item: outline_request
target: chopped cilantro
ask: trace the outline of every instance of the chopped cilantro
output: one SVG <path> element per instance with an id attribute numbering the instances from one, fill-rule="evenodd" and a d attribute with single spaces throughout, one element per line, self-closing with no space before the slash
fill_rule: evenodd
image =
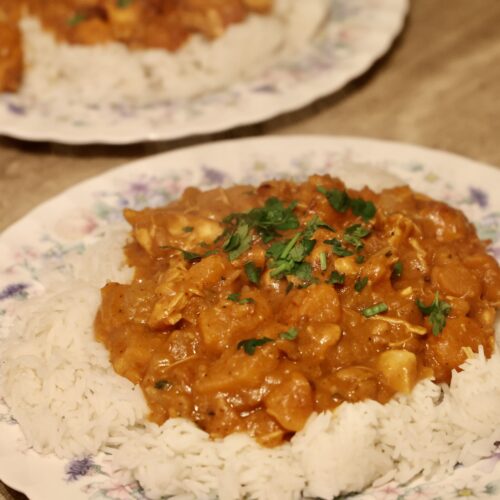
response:
<path id="1" fill-rule="evenodd" d="M 432 331 L 435 336 L 442 332 L 442 331 L 446 325 L 446 318 L 449 314 L 451 310 L 451 305 L 446 302 L 439 299 L 439 292 L 436 292 L 434 300 L 428 307 L 418 298 L 416 303 L 420 310 L 424 316 L 429 316 L 430 323 L 432 324 Z"/>
<path id="2" fill-rule="evenodd" d="M 330 284 L 337 285 L 335 284 L 343 285 L 345 282 L 345 275 L 336 271 L 333 271 L 327 281 L 328 284 Z"/>
<path id="3" fill-rule="evenodd" d="M 259 283 L 262 272 L 262 269 L 257 267 L 253 262 L 249 262 L 244 265 L 245 272 L 250 282 L 255 284 L 258 285 Z"/>
<path id="4" fill-rule="evenodd" d="M 370 201 L 366 201 L 361 198 L 351 199 L 347 192 L 335 188 L 331 190 L 328 190 L 322 186 L 318 186 L 317 190 L 325 196 L 333 209 L 340 213 L 345 213 L 350 208 L 354 215 L 361 217 L 366 222 L 373 218 L 376 212 L 376 206 Z"/>
<path id="5" fill-rule="evenodd" d="M 396 278 L 400 278 L 402 274 L 403 270 L 403 263 L 400 261 L 399 261 L 395 263 L 393 267 L 391 277 Z"/>
<path id="6" fill-rule="evenodd" d="M 159 390 L 162 390 L 166 388 L 167 387 L 169 387 L 173 384 L 167 380 L 163 379 L 161 379 L 156 381 L 155 382 L 154 387 Z"/>
<path id="7" fill-rule="evenodd" d="M 250 228 L 255 229 L 265 243 L 269 242 L 280 235 L 277 231 L 295 229 L 299 228 L 299 220 L 293 212 L 298 202 L 293 202 L 286 208 L 281 201 L 274 197 L 268 199 L 263 207 L 255 208 L 246 213 L 232 213 L 223 220 L 226 224 L 236 224 L 237 226 L 245 224 Z"/>
<path id="8" fill-rule="evenodd" d="M 383 303 L 379 303 L 375 305 L 364 309 L 360 312 L 367 318 L 369 318 L 378 314 L 389 311 L 388 310 L 388 308 L 387 304 Z"/>
<path id="9" fill-rule="evenodd" d="M 245 298 L 241 299 L 239 293 L 231 293 L 231 294 L 227 296 L 227 299 L 236 303 L 242 305 L 253 303 L 256 301 L 252 298 Z"/>
<path id="10" fill-rule="evenodd" d="M 324 243 L 332 245 L 332 252 L 338 256 L 343 257 L 354 255 L 352 254 L 354 253 L 344 247 L 340 241 L 340 240 L 334 238 L 330 240 L 325 240 Z"/>
<path id="11" fill-rule="evenodd" d="M 194 227 L 190 226 L 186 226 L 182 228 L 183 232 L 187 233 L 191 233 L 194 229 Z"/>
<path id="12" fill-rule="evenodd" d="M 355 224 L 350 226 L 345 230 L 344 235 L 344 241 L 354 246 L 357 251 L 364 249 L 364 244 L 361 240 L 367 236 L 371 233 L 370 229 L 365 227 L 360 224 Z"/>
<path id="13" fill-rule="evenodd" d="M 125 8 L 129 6 L 130 6 L 133 1 L 134 0 L 116 0 L 116 5 L 120 8 Z"/>
<path id="14" fill-rule="evenodd" d="M 238 225 L 234 231 L 227 237 L 223 245 L 223 249 L 228 255 L 230 261 L 234 261 L 250 248 L 251 244 L 251 239 L 250 228 L 248 224 L 244 223 Z"/>
<path id="15" fill-rule="evenodd" d="M 75 13 L 72 17 L 68 19 L 67 23 L 70 27 L 74 27 L 78 25 L 82 22 L 86 20 L 86 15 L 82 13 Z"/>
<path id="16" fill-rule="evenodd" d="M 298 331 L 294 326 L 287 331 L 280 333 L 279 337 L 284 340 L 288 340 L 291 341 L 297 338 L 299 332 Z"/>
<path id="17" fill-rule="evenodd" d="M 320 258 L 320 268 L 323 272 L 324 271 L 327 269 L 327 257 L 326 252 L 321 252 L 319 256 Z"/>
<path id="18" fill-rule="evenodd" d="M 185 260 L 191 262 L 199 260 L 210 255 L 212 255 L 218 253 L 218 249 L 213 249 L 208 251 L 203 254 L 195 253 L 197 252 L 186 251 L 180 248 L 172 246 L 162 246 L 159 248 L 164 249 L 169 249 L 173 250 L 180 251 L 183 256 Z"/>
<path id="19" fill-rule="evenodd" d="M 312 252 L 317 240 L 310 239 L 321 221 L 317 217 L 313 217 L 306 225 L 304 230 L 294 235 L 292 239 L 275 243 L 268 248 L 266 255 L 269 260 L 268 264 L 271 271 L 271 277 L 279 279 L 287 275 L 294 275 L 303 281 L 312 282 L 312 266 L 303 260 Z"/>
<path id="20" fill-rule="evenodd" d="M 355 260 L 357 264 L 361 264 L 365 262 L 365 256 L 361 255 L 357 255 L 355 259 Z"/>
<path id="21" fill-rule="evenodd" d="M 368 282 L 368 277 L 364 277 L 356 280 L 354 287 L 355 291 L 359 293 L 367 286 Z"/>
<path id="22" fill-rule="evenodd" d="M 251 355 L 255 353 L 256 348 L 270 342 L 274 340 L 266 337 L 262 338 L 256 339 L 254 338 L 240 341 L 237 345 L 238 350 L 243 348 L 246 354 Z"/>
<path id="23" fill-rule="evenodd" d="M 359 216 L 366 222 L 367 222 L 374 217 L 376 212 L 376 208 L 372 201 L 366 201 L 360 198 L 355 199 L 351 199 L 351 208 L 354 215 Z"/>
<path id="24" fill-rule="evenodd" d="M 185 260 L 189 261 L 193 261 L 198 260 L 202 258 L 202 255 L 194 252 L 187 251 L 181 250 L 183 256 Z"/>
<path id="25" fill-rule="evenodd" d="M 335 188 L 331 190 L 328 190 L 322 186 L 318 186 L 317 190 L 325 196 L 330 204 L 337 212 L 344 213 L 347 211 L 350 206 L 350 199 L 346 191 L 342 191 Z"/>

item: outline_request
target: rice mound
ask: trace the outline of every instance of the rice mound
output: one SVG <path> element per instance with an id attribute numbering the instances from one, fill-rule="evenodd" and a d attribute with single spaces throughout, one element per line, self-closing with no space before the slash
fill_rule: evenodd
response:
<path id="1" fill-rule="evenodd" d="M 429 380 L 421 381 L 410 395 L 399 395 L 385 405 L 370 400 L 354 404 L 343 404 L 336 411 L 311 416 L 306 425 L 290 442 L 273 449 L 262 448 L 247 435 L 236 434 L 214 441 L 193 423 L 183 419 L 169 419 L 161 427 L 147 421 L 148 409 L 140 389 L 114 373 L 105 348 L 93 339 L 93 321 L 99 302 L 99 289 L 108 279 L 126 281 L 131 279 L 131 271 L 124 267 L 121 246 L 127 235 L 124 228 L 113 232 L 80 256 L 68 260 L 64 269 L 51 273 L 44 278 L 46 293 L 20 305 L 18 324 L 3 346 L 0 355 L 0 391 L 25 434 L 27 445 L 44 454 L 53 453 L 60 457 L 71 457 L 104 452 L 111 454 L 116 469 L 125 469 L 140 482 L 149 498 L 159 498 L 167 494 L 179 498 L 234 500 L 245 497 L 263 500 L 298 499 L 302 496 L 328 498 L 344 493 L 361 490 L 377 480 L 405 482 L 419 474 L 426 478 L 450 473 L 458 462 L 468 465 L 490 454 L 500 436 L 500 357 L 498 350 L 488 361 L 482 351 L 463 365 L 463 371 L 453 373 L 451 386 L 438 386 Z"/>
<path id="2" fill-rule="evenodd" d="M 19 94 L 28 100 L 33 99 L 47 103 L 58 102 L 64 95 L 64 101 L 86 105 L 123 104 L 145 105 L 159 100 L 188 98 L 223 87 L 238 80 L 258 73 L 276 62 L 292 55 L 303 48 L 315 35 L 329 16 L 332 0 L 276 0 L 272 14 L 265 16 L 251 15 L 242 23 L 231 26 L 223 36 L 214 41 L 208 41 L 200 35 L 193 36 L 185 46 L 175 53 L 157 49 L 129 50 L 122 44 L 114 43 L 98 46 L 80 46 L 58 43 L 52 35 L 44 31 L 36 19 L 27 17 L 21 21 L 27 72 Z"/>

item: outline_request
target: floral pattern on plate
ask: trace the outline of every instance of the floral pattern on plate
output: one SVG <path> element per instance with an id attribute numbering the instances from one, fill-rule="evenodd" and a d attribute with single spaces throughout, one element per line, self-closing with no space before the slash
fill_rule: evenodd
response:
<path id="1" fill-rule="evenodd" d="M 48 266 L 62 266 L 67 254 L 80 253 L 101 235 L 108 224 L 121 220 L 123 207 L 141 208 L 147 205 L 161 205 L 175 198 L 190 184 L 203 189 L 235 183 L 258 183 L 270 178 L 303 178 L 313 173 L 339 175 L 348 183 L 370 181 L 370 172 L 409 184 L 415 189 L 445 201 L 463 210 L 476 225 L 481 236 L 492 241 L 491 251 L 500 258 L 500 202 L 494 194 L 500 178 L 500 171 L 457 156 L 416 147 L 378 141 L 344 138 L 284 137 L 217 143 L 149 158 L 117 169 L 78 185 L 36 209 L 3 233 L 0 239 L 0 339 L 8 335 L 17 302 L 44 290 L 39 281 L 41 272 Z M 79 457 L 66 461 L 39 456 L 26 449 L 19 427 L 4 402 L 0 399 L 0 448 L 9 460 L 3 464 L 0 457 L 1 479 L 35 498 L 49 497 L 58 500 L 67 498 L 125 500 L 146 498 L 139 484 L 131 481 L 123 472 L 114 470 L 110 457 L 105 455 Z M 470 467 L 458 467 L 452 476 L 425 481 L 419 480 L 406 485 L 389 484 L 369 489 L 353 497 L 362 500 L 443 500 L 467 497 L 483 498 L 500 496 L 500 447 L 498 452 Z M 32 466 L 29 481 L 21 478 L 29 459 Z"/>

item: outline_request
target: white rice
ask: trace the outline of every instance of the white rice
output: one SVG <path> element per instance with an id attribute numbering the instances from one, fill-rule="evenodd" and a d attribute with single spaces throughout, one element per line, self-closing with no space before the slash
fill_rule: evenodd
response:
<path id="1" fill-rule="evenodd" d="M 176 54 L 157 49 L 129 51 L 123 44 L 113 43 L 100 46 L 77 46 L 57 42 L 52 35 L 42 30 L 38 21 L 32 18 L 26 18 L 21 21 L 27 70 L 20 95 L 26 98 L 48 103 L 60 101 L 63 95 L 65 102 L 77 102 L 84 105 L 121 104 L 125 103 L 143 105 L 159 100 L 188 98 L 223 87 L 240 79 L 256 74 L 277 61 L 289 57 L 307 45 L 320 29 L 330 12 L 331 0 L 276 0 L 272 16 L 251 15 L 242 23 L 231 26 L 223 36 L 211 43 L 200 35 L 194 36 Z"/>
<path id="2" fill-rule="evenodd" d="M 399 396 L 384 406 L 372 401 L 343 405 L 334 412 L 311 416 L 305 428 L 288 443 L 273 449 L 262 448 L 246 435 L 236 434 L 215 442 L 188 420 L 172 419 L 160 427 L 146 421 L 147 408 L 141 390 L 113 372 L 105 348 L 94 340 L 92 324 L 99 301 L 99 288 L 109 278 L 125 282 L 130 279 L 130 270 L 122 268 L 121 244 L 126 233 L 118 231 L 91 248 L 81 257 L 70 259 L 66 268 L 44 278 L 48 290 L 40 297 L 26 302 L 19 310 L 20 322 L 0 352 L 0 390 L 26 437 L 26 443 L 40 453 L 54 453 L 61 457 L 72 457 L 102 451 L 111 453 L 116 469 L 124 468 L 139 481 L 152 499 L 169 493 L 178 499 L 192 498 L 205 499 L 219 495 L 220 500 L 235 500 L 246 496 L 262 500 L 297 499 L 303 496 L 330 498 L 341 493 L 361 490 L 377 480 L 405 482 L 421 473 L 425 478 L 450 473 L 457 462 L 468 465 L 489 454 L 500 437 L 500 356 L 497 351 L 488 361 L 482 352 L 465 363 L 462 372 L 454 373 L 450 387 L 438 386 L 427 380 L 420 383 L 409 396 Z"/>

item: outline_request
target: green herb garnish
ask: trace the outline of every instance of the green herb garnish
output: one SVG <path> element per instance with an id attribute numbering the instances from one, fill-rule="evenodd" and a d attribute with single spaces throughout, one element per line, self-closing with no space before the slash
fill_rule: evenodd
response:
<path id="1" fill-rule="evenodd" d="M 183 232 L 187 233 L 191 233 L 194 229 L 194 227 L 190 226 L 186 226 L 182 228 Z"/>
<path id="2" fill-rule="evenodd" d="M 169 387 L 173 384 L 167 380 L 163 379 L 161 379 L 156 381 L 155 382 L 154 387 L 159 390 L 162 390 L 166 388 L 167 387 Z"/>
<path id="3" fill-rule="evenodd" d="M 241 299 L 239 293 L 231 293 L 231 294 L 227 296 L 227 299 L 236 303 L 242 305 L 253 303 L 256 301 L 252 298 L 245 298 Z"/>
<path id="4" fill-rule="evenodd" d="M 86 15 L 82 13 L 75 13 L 72 17 L 68 19 L 67 23 L 70 27 L 74 27 L 78 25 L 82 22 L 86 20 Z"/>
<path id="5" fill-rule="evenodd" d="M 250 282 L 255 284 L 258 285 L 262 274 L 262 269 L 257 267 L 253 262 L 249 262 L 244 265 L 245 272 Z"/>
<path id="6" fill-rule="evenodd" d="M 368 277 L 364 277 L 356 280 L 354 287 L 355 291 L 359 293 L 367 286 L 368 282 Z"/>
<path id="7" fill-rule="evenodd" d="M 317 190 L 325 196 L 332 207 L 339 213 L 345 213 L 350 208 L 354 215 L 361 217 L 366 222 L 373 218 L 376 212 L 376 206 L 370 201 L 366 201 L 361 198 L 351 199 L 347 192 L 335 188 L 331 190 L 328 190 L 322 186 L 318 186 Z"/>
<path id="8" fill-rule="evenodd" d="M 129 6 L 130 6 L 133 1 L 134 0 L 116 0 L 116 5 L 120 8 L 125 8 Z"/>
<path id="9" fill-rule="evenodd" d="M 361 264 L 365 262 L 365 256 L 361 255 L 356 255 L 356 256 L 355 260 L 357 264 Z"/>
<path id="10" fill-rule="evenodd" d="M 227 238 L 224 243 L 222 249 L 227 253 L 230 261 L 234 261 L 250 248 L 252 238 L 250 233 L 250 229 L 249 225 L 245 223 L 240 223 L 236 228 Z"/>
<path id="11" fill-rule="evenodd" d="M 280 333 L 279 337 L 284 340 L 288 340 L 291 341 L 297 338 L 299 332 L 298 331 L 294 326 L 287 331 Z"/>
<path id="12" fill-rule="evenodd" d="M 324 271 L 327 269 L 327 257 L 326 252 L 321 252 L 319 256 L 320 258 L 320 268 L 323 272 Z"/>
<path id="13" fill-rule="evenodd" d="M 367 236 L 371 233 L 370 229 L 365 227 L 360 224 L 355 224 L 350 226 L 345 230 L 344 235 L 344 241 L 354 246 L 356 250 L 360 251 L 364 248 L 364 244 L 361 240 Z"/>
<path id="14" fill-rule="evenodd" d="M 345 282 L 345 275 L 336 271 L 333 271 L 327 281 L 328 284 L 330 284 L 337 285 L 335 284 L 343 285 Z"/>
<path id="15" fill-rule="evenodd" d="M 265 244 L 280 235 L 277 231 L 296 229 L 299 227 L 299 221 L 293 212 L 298 202 L 292 201 L 288 207 L 285 207 L 281 201 L 274 197 L 268 199 L 263 207 L 255 208 L 246 213 L 233 213 L 224 218 L 224 223 L 238 226 L 245 223 L 249 228 L 254 229 L 262 238 Z"/>
<path id="16" fill-rule="evenodd" d="M 367 318 L 369 318 L 378 314 L 383 313 L 388 311 L 388 305 L 384 303 L 380 303 L 373 306 L 366 308 L 361 311 L 362 315 L 366 317 Z"/>
<path id="17" fill-rule="evenodd" d="M 451 305 L 446 302 L 439 299 L 439 292 L 435 292 L 435 297 L 431 305 L 427 306 L 419 299 L 415 302 L 424 316 L 429 316 L 430 323 L 432 324 L 432 331 L 435 336 L 442 332 L 442 331 L 446 325 L 446 318 L 449 314 L 451 310 Z"/>
<path id="18" fill-rule="evenodd" d="M 332 250 L 335 255 L 342 257 L 351 256 L 354 254 L 350 250 L 346 249 L 342 244 L 337 238 L 334 238 L 330 240 L 325 240 L 324 243 L 332 245 Z"/>
<path id="19" fill-rule="evenodd" d="M 328 190 L 322 186 L 318 186 L 317 190 L 325 196 L 330 204 L 337 212 L 344 213 L 349 209 L 350 205 L 350 199 L 346 191 L 342 191 L 335 188 L 331 190 Z"/>
<path id="20" fill-rule="evenodd" d="M 402 274 L 403 270 L 403 263 L 400 261 L 399 261 L 395 263 L 392 270 L 391 277 L 396 278 L 400 278 Z"/>
<path id="21" fill-rule="evenodd" d="M 237 346 L 238 350 L 243 348 L 246 354 L 251 355 L 255 353 L 256 348 L 264 345 L 274 340 L 266 337 L 257 339 L 249 339 L 240 341 Z"/>

